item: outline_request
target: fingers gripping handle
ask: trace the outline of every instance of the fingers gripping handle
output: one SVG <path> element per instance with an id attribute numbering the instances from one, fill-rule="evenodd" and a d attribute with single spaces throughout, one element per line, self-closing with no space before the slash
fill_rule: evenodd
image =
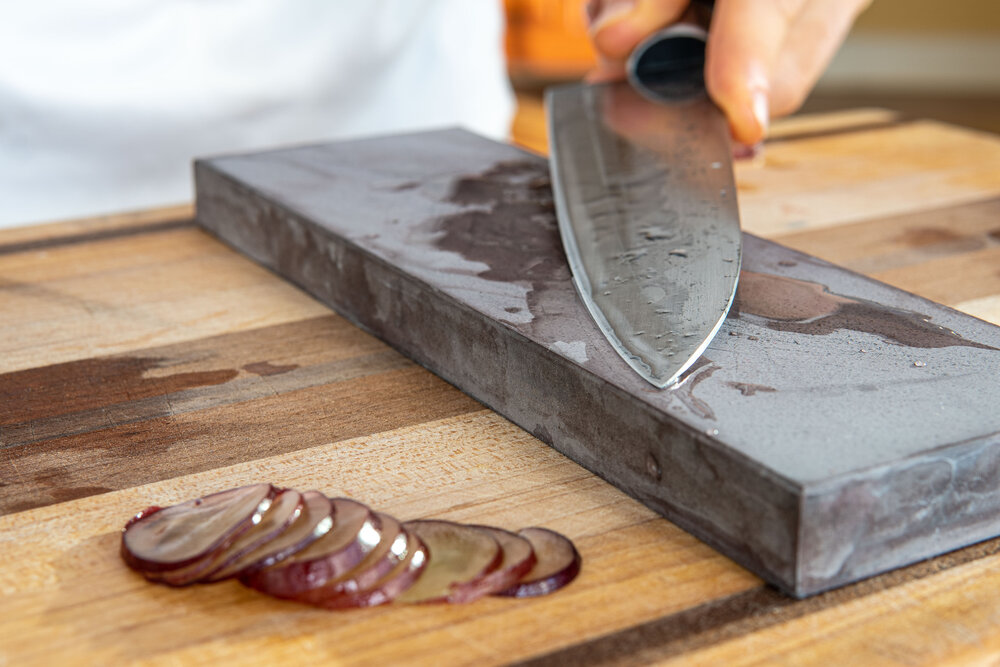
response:
<path id="1" fill-rule="evenodd" d="M 687 99 L 705 94 L 704 72 L 707 29 L 693 23 L 678 23 L 655 33 L 638 45 L 629 58 L 626 67 L 629 82 L 643 95 L 658 101 Z M 713 1 L 693 2 L 692 9 L 705 10 L 699 18 L 707 25 Z"/>

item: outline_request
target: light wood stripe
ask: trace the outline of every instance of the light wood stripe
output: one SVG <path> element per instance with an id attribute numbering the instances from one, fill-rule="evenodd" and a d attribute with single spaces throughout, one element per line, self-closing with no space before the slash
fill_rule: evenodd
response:
<path id="1" fill-rule="evenodd" d="M 909 214 L 870 219 L 834 227 L 778 235 L 774 240 L 790 247 L 865 274 L 897 269 L 952 255 L 958 256 L 1000 244 L 1000 196 L 979 201 Z"/>
<path id="2" fill-rule="evenodd" d="M 88 231 L 84 231 L 74 234 L 68 234 L 4 244 L 0 244 L 0 255 L 5 255 L 44 250 L 58 247 L 141 235 L 194 227 L 194 221 L 188 217 L 181 219 L 153 222 Z"/>
<path id="3" fill-rule="evenodd" d="M 161 208 L 121 213 L 48 223 L 28 225 L 10 228 L 0 229 L 0 247 L 47 241 L 57 241 L 63 238 L 71 239 L 85 234 L 106 233 L 121 229 L 132 229 L 145 226 L 155 226 L 167 222 L 179 220 L 191 220 L 194 216 L 194 206 L 190 202 Z"/>

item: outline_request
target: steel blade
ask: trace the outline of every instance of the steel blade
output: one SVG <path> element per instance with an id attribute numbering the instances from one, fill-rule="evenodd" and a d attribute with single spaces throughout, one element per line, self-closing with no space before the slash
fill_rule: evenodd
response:
<path id="1" fill-rule="evenodd" d="M 548 90 L 547 99 L 552 176 L 560 232 L 576 286 L 595 321 L 624 360 L 649 382 L 660 388 L 670 386 L 702 354 L 724 321 L 734 298 L 741 262 L 741 238 L 728 129 L 724 116 L 706 96 L 681 102 L 659 103 L 642 98 L 626 83 L 564 86 Z"/>

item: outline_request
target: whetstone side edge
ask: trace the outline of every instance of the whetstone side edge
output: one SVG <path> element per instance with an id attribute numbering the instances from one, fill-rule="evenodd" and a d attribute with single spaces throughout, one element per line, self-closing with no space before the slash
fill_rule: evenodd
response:
<path id="1" fill-rule="evenodd" d="M 300 286 L 352 321 L 768 580 L 797 597 L 811 594 L 999 534 L 1000 494 L 982 489 L 1000 478 L 1000 421 L 987 396 L 1000 394 L 1000 329 L 793 251 L 747 235 L 740 300 L 715 342 L 675 390 L 659 391 L 647 386 L 611 350 L 577 298 L 559 244 L 544 159 L 459 131 L 440 131 L 197 161 L 195 168 L 198 222 L 223 240 Z M 931 403 L 957 423 L 949 427 L 927 411 Z"/>

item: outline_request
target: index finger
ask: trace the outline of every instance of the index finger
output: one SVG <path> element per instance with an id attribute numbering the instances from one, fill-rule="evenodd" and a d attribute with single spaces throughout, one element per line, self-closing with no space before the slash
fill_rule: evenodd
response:
<path id="1" fill-rule="evenodd" d="M 735 137 L 744 144 L 753 145 L 763 139 L 767 129 L 769 114 L 770 77 L 787 35 L 789 27 L 802 9 L 805 0 L 716 0 L 706 51 L 706 85 L 711 96 L 727 115 Z"/>

